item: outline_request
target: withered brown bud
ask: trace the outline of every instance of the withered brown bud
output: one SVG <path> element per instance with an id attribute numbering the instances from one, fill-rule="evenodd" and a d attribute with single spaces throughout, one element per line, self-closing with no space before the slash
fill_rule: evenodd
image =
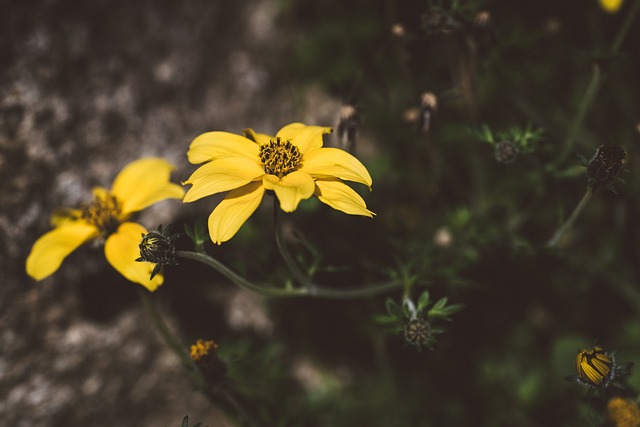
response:
<path id="1" fill-rule="evenodd" d="M 607 186 L 613 183 L 621 169 L 626 158 L 626 152 L 624 148 L 617 144 L 604 144 L 598 147 L 594 155 L 587 165 L 587 175 L 589 179 L 589 187 L 595 189 L 602 186 Z"/>
<path id="2" fill-rule="evenodd" d="M 431 118 L 437 109 L 438 103 L 438 99 L 436 95 L 431 92 L 426 92 L 422 94 L 421 99 L 420 114 L 418 118 L 417 125 L 418 130 L 427 133 L 430 127 Z"/>
<path id="3" fill-rule="evenodd" d="M 355 148 L 358 127 L 360 123 L 360 119 L 356 107 L 347 104 L 341 107 L 339 114 L 338 123 L 336 127 L 336 135 L 338 147 L 352 153 Z"/>

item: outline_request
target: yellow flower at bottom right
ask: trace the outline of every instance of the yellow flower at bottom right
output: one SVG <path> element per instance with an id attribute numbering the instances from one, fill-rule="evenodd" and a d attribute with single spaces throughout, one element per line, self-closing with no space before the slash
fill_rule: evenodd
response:
<path id="1" fill-rule="evenodd" d="M 615 427 L 636 427 L 640 425 L 640 408 L 637 403 L 633 402 L 632 400 L 619 397 L 614 397 L 607 402 L 607 409 L 608 417 Z"/>
<path id="2" fill-rule="evenodd" d="M 598 0 L 600 5 L 602 9 L 609 13 L 615 13 L 619 10 L 622 5 L 624 0 Z"/>

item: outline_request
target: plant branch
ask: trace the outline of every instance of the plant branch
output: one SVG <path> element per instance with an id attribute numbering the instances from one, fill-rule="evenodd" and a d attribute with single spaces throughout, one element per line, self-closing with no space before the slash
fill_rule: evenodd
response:
<path id="1" fill-rule="evenodd" d="M 581 200 L 574 210 L 570 217 L 559 227 L 552 237 L 547 243 L 546 246 L 550 248 L 556 245 L 561 238 L 573 225 L 575 221 L 580 214 L 584 209 L 588 203 L 592 196 L 594 191 L 591 186 L 586 192 Z"/>

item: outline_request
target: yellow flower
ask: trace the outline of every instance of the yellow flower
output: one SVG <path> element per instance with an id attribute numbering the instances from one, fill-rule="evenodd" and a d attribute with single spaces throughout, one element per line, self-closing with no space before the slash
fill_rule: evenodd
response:
<path id="1" fill-rule="evenodd" d="M 206 340 L 198 339 L 196 344 L 192 345 L 190 355 L 192 360 L 199 361 L 217 350 L 218 345 L 212 340 Z"/>
<path id="2" fill-rule="evenodd" d="M 211 214 L 208 221 L 210 237 L 214 243 L 219 244 L 232 238 L 242 225 L 258 207 L 266 190 L 273 190 L 280 203 L 280 208 L 286 212 L 294 212 L 300 201 L 315 196 L 323 203 L 348 214 L 372 217 L 374 213 L 367 209 L 364 200 L 352 189 L 340 180 L 347 180 L 362 183 L 370 188 L 373 182 L 367 170 L 354 156 L 340 149 L 323 147 L 322 135 L 331 132 L 332 128 L 292 123 L 279 130 L 275 137 L 256 133 L 250 129 L 245 130 L 243 136 L 225 132 L 210 132 L 200 135 L 191 143 L 188 153 L 188 160 L 194 164 L 206 163 L 198 168 L 184 184 L 192 184 L 184 198 L 183 202 L 192 202 L 220 192 L 230 191 Z"/>
<path id="3" fill-rule="evenodd" d="M 622 5 L 624 0 L 599 0 L 599 3 L 602 9 L 609 13 L 615 13 L 619 10 Z"/>
<path id="4" fill-rule="evenodd" d="M 181 187 L 168 181 L 173 166 L 161 158 L 146 158 L 131 163 L 124 168 L 114 180 L 111 190 L 99 187 L 93 189 L 93 200 L 79 209 L 65 209 L 53 215 L 52 222 L 55 228 L 42 236 L 35 242 L 26 262 L 26 272 L 36 280 L 42 280 L 55 272 L 67 256 L 82 244 L 92 240 L 104 241 L 105 256 L 109 263 L 121 274 L 129 280 L 140 284 L 152 291 L 162 284 L 164 278 L 158 274 L 153 280 L 149 279 L 154 264 L 134 261 L 140 256 L 138 246 L 142 234 L 148 231 L 139 224 L 127 221 L 132 214 L 160 201 L 171 198 L 180 199 L 184 193 Z"/>
<path id="5" fill-rule="evenodd" d="M 615 427 L 636 427 L 640 425 L 640 408 L 634 401 L 620 397 L 614 397 L 608 401 L 607 410 L 609 419 Z"/>

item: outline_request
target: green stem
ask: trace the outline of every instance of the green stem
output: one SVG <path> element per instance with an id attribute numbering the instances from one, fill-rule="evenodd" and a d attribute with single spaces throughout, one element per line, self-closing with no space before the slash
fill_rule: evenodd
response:
<path id="1" fill-rule="evenodd" d="M 247 290 L 266 296 L 275 297 L 292 297 L 306 295 L 309 293 L 304 289 L 283 289 L 264 287 L 253 283 L 231 270 L 227 266 L 213 258 L 203 253 L 187 251 L 176 251 L 176 256 L 182 258 L 194 260 L 202 263 L 218 271 L 236 285 Z"/>
<path id="2" fill-rule="evenodd" d="M 596 64 L 593 64 L 592 76 L 580 105 L 578 112 L 570 130 L 564 142 L 564 149 L 558 161 L 564 160 L 571 151 L 575 138 L 583 123 L 585 118 L 593 103 L 601 81 L 602 75 L 600 67 Z M 640 9 L 640 1 L 635 0 L 627 14 L 625 20 L 618 33 L 611 47 L 610 52 L 612 56 L 618 55 L 621 47 Z"/>
<path id="3" fill-rule="evenodd" d="M 284 239 L 281 215 L 277 200 L 274 196 L 274 206 L 273 208 L 274 216 L 275 238 L 277 247 L 289 271 L 300 284 L 311 293 L 317 292 L 317 287 L 303 271 L 300 268 L 289 251 Z"/>
<path id="4" fill-rule="evenodd" d="M 550 248 L 556 245 L 556 244 L 560 239 L 572 226 L 577 218 L 586 206 L 593 194 L 593 188 L 590 187 L 586 192 L 581 200 L 574 210 L 570 217 L 568 218 L 554 234 L 551 239 L 547 242 L 546 246 Z"/>
<path id="5" fill-rule="evenodd" d="M 618 33 L 618 34 L 611 48 L 611 52 L 616 56 L 619 52 L 620 48 L 625 39 L 630 28 L 637 15 L 640 10 L 640 1 L 635 0 L 633 3 L 630 10 L 627 13 L 626 18 Z"/>
<path id="6" fill-rule="evenodd" d="M 594 63 L 592 66 L 592 75 L 584 95 L 580 104 L 578 112 L 563 144 L 563 151 L 557 160 L 561 161 L 564 160 L 569 153 L 571 152 L 576 136 L 582 125 L 586 116 L 592 105 L 600 83 L 602 74 L 599 65 Z"/>
<path id="7" fill-rule="evenodd" d="M 402 282 L 396 280 L 388 282 L 376 284 L 374 286 L 357 288 L 343 289 L 333 289 L 322 287 L 313 282 L 300 268 L 293 258 L 285 242 L 282 224 L 281 213 L 276 199 L 274 197 L 274 208 L 275 238 L 278 249 L 286 265 L 293 276 L 303 287 L 300 291 L 305 291 L 310 296 L 335 299 L 353 299 L 378 295 L 401 286 Z"/>
<path id="8" fill-rule="evenodd" d="M 293 297 L 308 296 L 333 299 L 354 299 L 373 296 L 385 293 L 401 286 L 401 282 L 397 281 L 392 281 L 376 284 L 370 287 L 339 289 L 335 289 L 321 288 L 314 284 L 314 288 L 312 291 L 304 288 L 292 289 L 282 289 L 266 287 L 254 284 L 231 270 L 223 264 L 207 255 L 189 251 L 176 251 L 176 256 L 182 258 L 194 260 L 202 263 L 218 271 L 239 287 L 269 297 Z"/>
<path id="9" fill-rule="evenodd" d="M 153 301 L 143 289 L 137 289 L 138 296 L 152 321 L 156 329 L 159 333 L 164 341 L 179 359 L 193 382 L 200 389 L 204 388 L 205 381 L 191 359 L 182 346 L 174 336 L 158 311 Z"/>

